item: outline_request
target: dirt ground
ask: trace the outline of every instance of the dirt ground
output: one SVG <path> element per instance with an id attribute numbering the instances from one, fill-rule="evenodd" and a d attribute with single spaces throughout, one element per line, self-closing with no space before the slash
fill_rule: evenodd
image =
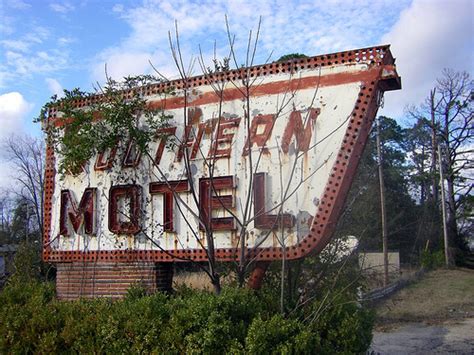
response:
<path id="1" fill-rule="evenodd" d="M 369 354 L 437 354 L 474 354 L 474 318 L 468 318 L 454 323 L 444 323 L 436 325 L 427 325 L 423 323 L 411 323 L 403 325 L 399 324 L 397 327 L 385 332 L 374 332 L 372 345 Z"/>
<path id="2" fill-rule="evenodd" d="M 417 282 L 401 290 L 376 306 L 377 322 L 370 354 L 377 354 L 474 354 L 474 270 L 456 268 L 448 270 L 437 270 L 428 273 Z"/>

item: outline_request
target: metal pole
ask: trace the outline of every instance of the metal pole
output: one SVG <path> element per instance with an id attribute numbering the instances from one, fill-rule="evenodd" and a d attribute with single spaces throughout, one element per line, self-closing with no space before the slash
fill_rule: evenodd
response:
<path id="1" fill-rule="evenodd" d="M 440 178 L 441 200 L 442 208 L 443 230 L 444 237 L 445 257 L 445 262 L 447 267 L 451 266 L 450 265 L 449 254 L 448 248 L 449 250 L 448 236 L 447 225 L 447 221 L 446 223 L 447 218 L 445 198 L 444 180 L 443 171 L 442 161 L 441 147 L 442 146 L 438 145 L 438 152 L 439 168 Z"/>
<path id="2" fill-rule="evenodd" d="M 377 142 L 378 170 L 380 191 L 381 211 L 382 236 L 383 248 L 384 272 L 384 285 L 385 287 L 389 284 L 388 269 L 388 244 L 386 219 L 385 196 L 385 191 L 382 165 L 383 159 L 381 148 L 380 129 L 380 116 L 377 120 L 377 136 L 376 134 Z"/>

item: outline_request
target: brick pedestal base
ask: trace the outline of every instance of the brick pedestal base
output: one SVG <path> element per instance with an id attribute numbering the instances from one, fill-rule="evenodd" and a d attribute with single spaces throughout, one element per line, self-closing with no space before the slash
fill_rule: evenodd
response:
<path id="1" fill-rule="evenodd" d="M 128 289 L 134 285 L 139 285 L 144 287 L 151 293 L 158 291 L 170 292 L 172 288 L 173 270 L 173 263 L 107 263 L 75 262 L 73 263 L 57 263 L 57 278 L 56 283 L 57 295 L 59 299 L 72 299 L 101 297 L 120 298 L 126 295 Z"/>
<path id="2" fill-rule="evenodd" d="M 156 290 L 163 292 L 169 292 L 172 290 L 172 286 L 174 270 L 172 263 L 156 263 Z"/>

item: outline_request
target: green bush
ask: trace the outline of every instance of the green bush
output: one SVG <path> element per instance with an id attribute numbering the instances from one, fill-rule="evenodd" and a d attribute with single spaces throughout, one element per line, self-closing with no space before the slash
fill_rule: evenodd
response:
<path id="1" fill-rule="evenodd" d="M 183 290 L 182 294 L 171 300 L 169 304 L 171 316 L 163 335 L 169 350 L 181 353 L 225 353 L 230 349 L 239 349 L 244 342 L 247 330 L 253 318 L 262 311 L 262 306 L 255 294 L 251 290 L 232 288 L 224 288 L 221 295 L 217 296 L 211 293 L 188 290 Z"/>
<path id="2" fill-rule="evenodd" d="M 39 246 L 33 243 L 21 242 L 17 251 L 15 255 L 13 263 L 14 267 L 14 271 L 11 277 L 11 282 L 28 282 L 32 280 L 39 280 L 41 277 L 42 265 L 41 254 L 41 250 Z"/>
<path id="3" fill-rule="evenodd" d="M 49 347 L 56 341 L 52 333 L 54 333 L 61 328 L 60 320 L 54 306 L 54 285 L 47 283 L 42 283 L 35 281 L 23 284 L 18 282 L 9 284 L 5 288 L 0 294 L 0 335 L 0 353 L 29 353 L 35 351 L 44 352 L 48 352 Z"/>
<path id="4" fill-rule="evenodd" d="M 107 299 L 81 300 L 66 302 L 55 300 L 53 284 L 31 281 L 26 283 L 17 282 L 8 284 L 0 294 L 0 353 L 103 353 L 107 354 L 128 353 L 185 354 L 199 353 L 266 354 L 335 353 L 362 353 L 368 348 L 371 338 L 372 320 L 369 313 L 362 308 L 342 298 L 336 298 L 330 303 L 309 302 L 307 307 L 301 309 L 290 317 L 281 316 L 274 306 L 278 302 L 266 302 L 259 294 L 247 289 L 224 288 L 220 296 L 207 292 L 183 289 L 171 297 L 160 293 L 149 296 L 133 291 L 124 300 L 114 301 Z"/>
<path id="5" fill-rule="evenodd" d="M 318 302 L 314 302 L 312 306 L 313 311 L 309 314 L 314 314 L 315 318 L 310 324 L 311 329 L 313 334 L 317 334 L 319 341 L 316 351 L 324 354 L 343 353 L 347 354 L 352 353 L 364 353 L 368 348 L 372 340 L 372 331 L 374 319 L 373 312 L 360 306 L 360 305 L 341 295 L 340 297 L 336 297 L 324 306 Z"/>
<path id="6" fill-rule="evenodd" d="M 246 349 L 249 354 L 291 354 L 296 353 L 300 354 L 307 353 L 313 353 L 311 347 L 311 339 L 313 336 L 309 330 L 305 329 L 303 323 L 295 319 L 285 319 L 280 315 L 275 315 L 268 320 L 263 320 L 260 316 L 256 317 L 249 328 L 246 340 Z"/>
<path id="7" fill-rule="evenodd" d="M 430 252 L 429 250 L 424 250 L 421 255 L 421 260 L 420 258 L 421 266 L 424 268 L 429 270 L 439 268 L 444 266 L 445 264 L 445 259 L 444 252 L 443 250 L 439 250 L 434 252 Z"/>
<path id="8" fill-rule="evenodd" d="M 298 319 L 285 319 L 280 315 L 275 315 L 266 321 L 258 317 L 254 319 L 253 323 L 249 329 L 246 341 L 246 349 L 249 354 L 342 354 L 365 353 L 369 347 L 372 339 L 373 313 L 352 302 L 348 302 L 339 296 L 330 303 L 324 304 L 316 302 Z"/>

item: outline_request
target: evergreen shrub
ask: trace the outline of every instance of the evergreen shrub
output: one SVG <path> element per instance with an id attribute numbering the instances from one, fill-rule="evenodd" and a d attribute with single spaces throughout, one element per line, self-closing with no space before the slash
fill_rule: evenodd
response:
<path id="1" fill-rule="evenodd" d="M 218 354 L 231 353 L 235 354 L 364 353 L 371 342 L 372 318 L 370 312 L 352 302 L 336 298 L 329 305 L 315 301 L 291 315 L 282 316 L 274 306 L 277 302 L 262 302 L 260 294 L 248 289 L 224 288 L 220 296 L 204 291 L 181 289 L 171 296 L 158 293 L 149 296 L 134 291 L 122 300 L 103 299 L 68 301 L 60 301 L 55 298 L 54 284 L 36 281 L 21 282 L 15 281 L 8 284 L 0 294 L 0 353 L 103 353 L 108 354 L 131 353 L 181 354 L 206 353 Z"/>

